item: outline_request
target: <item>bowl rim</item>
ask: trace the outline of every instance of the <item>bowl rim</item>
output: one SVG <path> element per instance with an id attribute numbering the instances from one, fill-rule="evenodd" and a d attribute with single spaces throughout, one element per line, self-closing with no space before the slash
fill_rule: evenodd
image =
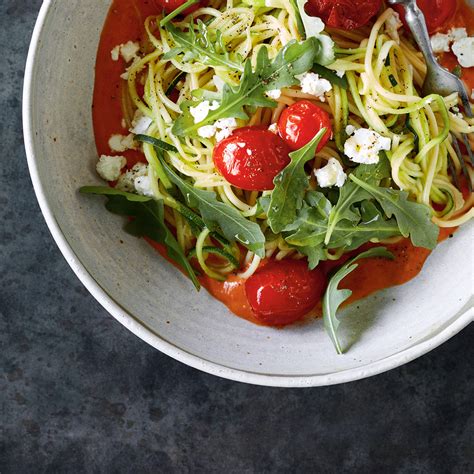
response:
<path id="1" fill-rule="evenodd" d="M 400 366 L 411 361 L 435 348 L 456 334 L 474 320 L 474 308 L 468 306 L 465 311 L 435 334 L 401 351 L 379 360 L 368 363 L 363 366 L 328 374 L 294 376 L 274 375 L 251 372 L 232 368 L 207 360 L 183 350 L 162 338 L 124 309 L 107 293 L 102 288 L 86 269 L 65 238 L 47 200 L 43 185 L 40 180 L 34 142 L 34 134 L 31 111 L 33 110 L 32 94 L 37 52 L 45 21 L 54 0 L 44 0 L 39 12 L 30 43 L 26 65 L 23 90 L 23 130 L 28 166 L 36 197 L 47 225 L 56 243 L 67 262 L 81 282 L 102 307 L 118 321 L 138 337 L 163 353 L 187 365 L 207 373 L 235 381 L 257 385 L 279 387 L 305 387 L 324 386 L 348 382 L 370 377 Z"/>

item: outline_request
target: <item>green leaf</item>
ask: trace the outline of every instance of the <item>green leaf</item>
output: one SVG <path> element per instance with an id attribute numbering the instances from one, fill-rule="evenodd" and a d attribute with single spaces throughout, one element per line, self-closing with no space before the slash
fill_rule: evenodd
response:
<path id="1" fill-rule="evenodd" d="M 167 24 L 173 19 L 180 14 L 185 10 L 191 6 L 197 3 L 199 0 L 188 0 L 179 6 L 161 20 L 159 24 L 161 28 L 162 27 L 163 27 Z"/>
<path id="2" fill-rule="evenodd" d="M 125 229 L 127 232 L 137 237 L 147 237 L 156 242 L 163 244 L 166 248 L 168 256 L 182 268 L 190 277 L 195 287 L 199 290 L 200 286 L 199 282 L 193 269 L 174 236 L 167 226 L 164 219 L 164 205 L 162 200 L 155 200 L 151 198 L 121 191 L 107 186 L 86 186 L 79 189 L 81 193 L 86 194 L 105 195 L 108 200 L 105 207 L 111 212 L 120 215 L 132 217 L 135 218 L 126 224 Z"/>
<path id="3" fill-rule="evenodd" d="M 192 24 L 187 32 L 183 32 L 171 24 L 166 25 L 166 30 L 171 36 L 176 46 L 162 56 L 164 60 L 175 58 L 178 54 L 183 54 L 182 61 L 184 62 L 195 61 L 203 65 L 218 68 L 224 68 L 233 71 L 243 72 L 244 68 L 241 58 L 228 52 L 222 36 L 222 32 L 218 30 L 209 30 L 205 23 L 198 19 L 197 24 L 197 34 Z"/>
<path id="4" fill-rule="evenodd" d="M 319 18 L 308 15 L 305 10 L 305 6 L 308 0 L 296 0 L 299 14 L 302 23 L 304 27 L 306 38 L 315 38 L 317 41 L 314 61 L 318 64 L 327 65 L 335 61 L 335 46 L 333 40 L 327 35 L 322 34 L 325 26 L 323 21 Z"/>
<path id="5" fill-rule="evenodd" d="M 178 187 L 187 203 L 192 208 L 199 209 L 203 220 L 207 228 L 213 231 L 221 230 L 225 237 L 231 242 L 237 241 L 259 256 L 264 258 L 265 252 L 265 238 L 261 230 L 259 225 L 243 217 L 237 210 L 222 202 L 218 201 L 214 192 L 207 191 L 199 189 L 187 182 L 179 176 L 167 165 L 162 156 L 160 156 L 161 163 L 170 180 Z"/>
<path id="6" fill-rule="evenodd" d="M 312 67 L 317 49 L 317 40 L 311 38 L 303 42 L 290 41 L 271 62 L 269 58 L 267 48 L 263 47 L 258 51 L 255 70 L 253 72 L 250 59 L 245 62 L 244 69 L 239 85 L 234 87 L 226 84 L 223 89 L 220 105 L 216 110 L 210 112 L 206 118 L 199 123 L 195 123 L 193 118 L 189 111 L 190 108 L 197 105 L 199 101 L 186 101 L 181 104 L 182 113 L 174 123 L 172 131 L 175 136 L 194 136 L 200 127 L 211 124 L 221 118 L 233 117 L 247 120 L 248 116 L 243 107 L 276 107 L 276 102 L 268 98 L 264 92 L 274 89 L 279 89 L 297 84 L 299 81 L 294 77 L 307 71 Z"/>
<path id="7" fill-rule="evenodd" d="M 371 258 L 380 257 L 394 259 L 393 254 L 388 251 L 383 247 L 376 247 L 358 255 L 344 264 L 330 279 L 325 293 L 323 299 L 323 320 L 324 326 L 334 345 L 338 354 L 344 353 L 337 335 L 337 331 L 340 325 L 340 322 L 336 314 L 340 305 L 352 295 L 352 291 L 348 289 L 338 289 L 339 284 L 344 278 L 359 266 L 355 262 L 363 258 Z"/>
<path id="8" fill-rule="evenodd" d="M 356 222 L 341 220 L 335 226 L 329 243 L 325 246 L 324 241 L 328 226 L 328 215 L 331 209 L 331 205 L 321 192 L 310 191 L 306 197 L 303 207 L 298 213 L 297 219 L 289 226 L 284 229 L 286 242 L 293 246 L 306 255 L 317 252 L 321 256 L 324 249 L 343 248 L 347 251 L 355 249 L 372 240 L 382 240 L 401 234 L 395 219 L 385 220 L 380 210 L 371 201 L 362 201 L 360 211 L 354 209 L 354 214 L 358 216 Z"/>
<path id="9" fill-rule="evenodd" d="M 280 232 L 295 220 L 296 216 L 296 211 L 301 208 L 304 195 L 308 186 L 308 177 L 304 169 L 305 163 L 314 158 L 316 149 L 326 131 L 323 127 L 309 143 L 302 148 L 289 154 L 291 161 L 274 179 L 275 189 L 272 191 L 270 205 L 268 212 L 268 221 L 271 228 L 274 233 Z"/>
<path id="10" fill-rule="evenodd" d="M 338 201 L 331 211 L 328 222 L 328 229 L 325 238 L 325 245 L 329 244 L 332 235 L 337 225 L 341 220 L 346 219 L 354 223 L 358 222 L 360 217 L 353 209 L 353 205 L 360 202 L 371 198 L 370 194 L 352 181 L 347 180 L 345 184 L 341 187 Z M 377 185 L 385 178 L 390 175 L 388 160 L 383 155 L 377 165 L 359 165 L 356 169 L 353 174 L 362 180 L 371 182 Z"/>
<path id="11" fill-rule="evenodd" d="M 388 188 L 383 188 L 362 180 L 355 174 L 349 177 L 353 182 L 368 193 L 377 200 L 388 217 L 395 216 L 401 233 L 405 237 L 409 236 L 414 246 L 432 249 L 436 246 L 439 234 L 439 227 L 431 221 L 431 212 L 428 206 L 420 203 L 409 201 L 407 192 Z"/>

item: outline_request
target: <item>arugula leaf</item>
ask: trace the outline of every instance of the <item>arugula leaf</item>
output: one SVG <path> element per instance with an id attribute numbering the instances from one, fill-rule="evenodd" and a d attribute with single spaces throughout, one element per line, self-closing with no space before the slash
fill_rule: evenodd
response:
<path id="1" fill-rule="evenodd" d="M 324 242 L 328 227 L 328 216 L 332 206 L 323 194 L 312 190 L 307 195 L 302 208 L 299 212 L 296 220 L 284 229 L 286 243 L 295 247 L 302 253 L 312 257 L 314 263 L 315 255 L 319 257 L 318 261 L 325 258 L 324 249 L 343 248 L 347 251 L 355 249 L 368 242 L 375 239 L 380 240 L 400 235 L 399 229 L 395 219 L 385 220 L 380 210 L 371 201 L 362 201 L 360 215 L 358 210 L 354 210 L 354 214 L 358 215 L 357 222 L 353 222 L 345 219 L 338 222 L 335 226 L 329 243 L 325 247 Z M 312 261 L 309 268 L 313 268 Z"/>
<path id="2" fill-rule="evenodd" d="M 213 231 L 220 229 L 228 240 L 232 242 L 238 241 L 247 248 L 259 256 L 264 258 L 265 252 L 265 238 L 261 230 L 259 225 L 245 218 L 235 209 L 224 203 L 217 200 L 214 192 L 202 190 L 195 187 L 187 182 L 179 176 L 167 165 L 162 156 L 159 156 L 163 167 L 170 180 L 178 187 L 186 201 L 190 207 L 199 209 L 203 220 L 207 228 Z"/>
<path id="3" fill-rule="evenodd" d="M 352 291 L 348 289 L 338 289 L 338 286 L 343 279 L 359 266 L 355 262 L 363 258 L 369 258 L 380 257 L 394 259 L 393 254 L 383 247 L 376 247 L 358 255 L 344 264 L 330 279 L 325 293 L 323 299 L 323 320 L 324 326 L 334 345 L 338 354 L 343 354 L 340 342 L 337 336 L 337 331 L 340 325 L 340 322 L 336 315 L 339 306 L 352 295 Z"/>
<path id="4" fill-rule="evenodd" d="M 390 217 L 395 216 L 401 233 L 405 237 L 409 236 L 414 246 L 432 249 L 436 246 L 439 233 L 439 227 L 431 221 L 431 211 L 426 205 L 408 200 L 408 194 L 406 191 L 396 190 L 389 188 L 383 188 L 362 180 L 355 173 L 349 177 L 354 183 L 367 192 L 378 201 L 387 216 Z"/>
<path id="5" fill-rule="evenodd" d="M 348 180 L 340 189 L 339 197 L 329 216 L 327 232 L 325 238 L 325 244 L 328 245 L 336 226 L 341 220 L 346 219 L 352 222 L 358 222 L 360 217 L 353 209 L 353 205 L 367 199 L 371 199 L 371 195 L 358 185 Z M 377 185 L 385 178 L 390 175 L 389 167 L 389 163 L 385 156 L 382 156 L 378 164 L 374 165 L 359 165 L 356 169 L 353 174 L 363 181 L 369 181 Z"/>
<path id="6" fill-rule="evenodd" d="M 325 27 L 324 22 L 318 17 L 309 16 L 305 10 L 305 6 L 308 0 L 296 0 L 299 15 L 307 38 L 313 37 L 318 40 L 317 45 L 317 50 L 315 56 L 315 63 L 323 65 L 328 65 L 335 61 L 335 46 L 333 41 L 330 36 L 321 34 Z"/>
<path id="7" fill-rule="evenodd" d="M 209 30 L 205 23 L 198 19 L 197 24 L 197 34 L 194 29 L 194 25 L 190 25 L 189 32 L 183 32 L 170 23 L 166 27 L 167 32 L 170 34 L 176 46 L 162 56 L 164 60 L 174 58 L 179 54 L 183 54 L 182 62 L 187 62 L 193 60 L 206 66 L 229 69 L 233 71 L 243 72 L 244 68 L 240 57 L 230 54 L 227 50 L 222 36 L 222 32 L 218 30 Z"/>
<path id="8" fill-rule="evenodd" d="M 200 290 L 200 285 L 193 268 L 189 262 L 174 236 L 167 226 L 164 219 L 164 205 L 162 200 L 155 200 L 148 197 L 120 191 L 114 188 L 106 186 L 86 186 L 79 189 L 81 193 L 86 194 L 105 195 L 108 200 L 105 207 L 112 213 L 135 218 L 125 225 L 125 231 L 137 237 L 147 237 L 156 242 L 163 244 L 166 248 L 168 256 L 182 268 L 190 277 L 196 289 Z"/>
<path id="9" fill-rule="evenodd" d="M 274 233 L 280 232 L 295 220 L 297 210 L 301 208 L 304 195 L 308 186 L 308 177 L 304 169 L 305 163 L 314 158 L 317 146 L 327 130 L 323 127 L 309 143 L 300 149 L 289 154 L 291 161 L 274 179 L 275 187 L 272 192 L 268 214 L 268 221 L 271 228 Z"/>
<path id="10" fill-rule="evenodd" d="M 273 61 L 269 60 L 267 47 L 263 47 L 258 51 L 255 70 L 253 72 L 250 58 L 245 62 L 243 74 L 239 85 L 234 87 L 226 84 L 223 89 L 220 105 L 216 110 L 210 112 L 206 118 L 199 123 L 195 123 L 193 118 L 189 111 L 190 108 L 197 105 L 198 101 L 185 101 L 181 104 L 182 114 L 178 117 L 173 126 L 172 131 L 175 136 L 194 136 L 200 127 L 211 124 L 221 118 L 231 117 L 243 119 L 249 119 L 243 107 L 275 107 L 276 102 L 268 98 L 264 92 L 274 89 L 279 89 L 297 84 L 298 80 L 294 77 L 307 71 L 312 67 L 318 47 L 317 39 L 311 38 L 303 42 L 291 41 L 277 54 Z"/>

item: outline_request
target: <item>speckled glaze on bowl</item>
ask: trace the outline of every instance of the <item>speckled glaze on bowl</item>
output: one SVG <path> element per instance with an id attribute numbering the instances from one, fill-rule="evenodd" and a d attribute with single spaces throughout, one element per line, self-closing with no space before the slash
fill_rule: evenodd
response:
<path id="1" fill-rule="evenodd" d="M 472 226 L 463 229 L 435 250 L 421 274 L 409 284 L 382 292 L 346 309 L 342 314 L 347 339 L 354 342 L 346 355 L 337 356 L 319 321 L 280 330 L 255 326 L 234 316 L 204 290 L 197 294 L 188 280 L 143 241 L 126 235 L 121 228 L 121 219 L 108 213 L 100 200 L 77 194 L 78 186 L 99 182 L 94 170 L 96 158 L 91 119 L 91 105 L 96 51 L 101 30 L 110 2 L 105 0 L 44 1 L 33 36 L 26 71 L 24 91 L 24 132 L 30 172 L 39 203 L 53 237 L 73 270 L 96 299 L 118 320 L 132 332 L 155 348 L 188 365 L 219 376 L 243 382 L 273 386 L 298 387 L 326 385 L 350 381 L 373 375 L 401 365 L 427 352 L 457 333 L 473 319 L 473 259 Z"/>

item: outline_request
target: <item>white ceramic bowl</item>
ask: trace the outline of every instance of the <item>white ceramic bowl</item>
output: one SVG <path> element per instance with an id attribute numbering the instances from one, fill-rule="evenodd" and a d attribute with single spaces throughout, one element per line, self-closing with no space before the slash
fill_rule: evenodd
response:
<path id="1" fill-rule="evenodd" d="M 137 336 L 168 355 L 198 369 L 227 378 L 255 384 L 294 387 L 326 385 L 350 381 L 373 375 L 401 365 L 425 353 L 453 336 L 473 319 L 473 262 L 472 227 L 463 229 L 433 252 L 421 274 L 409 284 L 384 291 L 346 309 L 341 318 L 352 321 L 345 330 L 349 336 L 360 335 L 347 354 L 337 356 L 319 321 L 280 330 L 255 326 L 234 316 L 204 290 L 197 294 L 188 280 L 143 241 L 126 235 L 121 228 L 121 219 L 108 213 L 100 200 L 77 194 L 78 186 L 99 182 L 94 170 L 96 158 L 91 119 L 91 107 L 96 49 L 110 0 L 48 0 L 43 3 L 33 36 L 26 71 L 24 94 L 24 132 L 30 172 L 39 203 L 53 237 L 73 270 L 96 299 L 118 320 Z"/>

